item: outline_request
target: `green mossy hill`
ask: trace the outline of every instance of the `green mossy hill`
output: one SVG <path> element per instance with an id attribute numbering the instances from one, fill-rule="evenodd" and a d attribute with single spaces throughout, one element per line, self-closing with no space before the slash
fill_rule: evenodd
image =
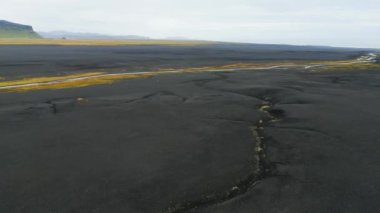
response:
<path id="1" fill-rule="evenodd" d="M 41 36 L 34 31 L 32 27 L 27 25 L 23 25 L 6 21 L 4 20 L 0 20 L 0 38 L 41 38 Z"/>

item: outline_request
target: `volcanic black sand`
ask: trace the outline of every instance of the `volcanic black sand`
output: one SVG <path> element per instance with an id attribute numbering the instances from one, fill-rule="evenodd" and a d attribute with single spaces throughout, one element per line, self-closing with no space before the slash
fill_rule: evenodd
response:
<path id="1" fill-rule="evenodd" d="M 367 52 L 364 50 L 329 48 L 317 48 L 292 46 L 268 45 L 219 44 L 218 45 L 182 46 L 151 46 L 147 45 L 141 46 L 37 46 L 0 46 L 0 77 L 40 75 L 50 75 L 75 72 L 89 70 L 112 70 L 116 72 L 125 70 L 132 71 L 143 71 L 161 68 L 180 68 L 189 66 L 194 67 L 239 63 L 252 62 L 291 60 L 333 60 L 348 59 L 358 57 Z"/>
<path id="2" fill-rule="evenodd" d="M 245 213 L 300 212 L 380 212 L 380 70 L 349 70 L 312 72 L 300 69 L 275 69 L 251 71 L 191 73 L 157 75 L 150 78 L 121 80 L 113 84 L 69 89 L 0 93 L 0 212 L 184 212 L 241 212 Z M 315 49 L 299 48 L 279 49 L 223 46 L 169 47 L 150 46 L 142 47 L 102 47 L 8 46 L 0 47 L 0 76 L 6 78 L 74 72 L 91 68 L 118 68 L 146 70 L 163 66 L 169 67 L 196 66 L 267 60 L 330 60 L 354 58 L 366 52 L 361 50 Z"/>

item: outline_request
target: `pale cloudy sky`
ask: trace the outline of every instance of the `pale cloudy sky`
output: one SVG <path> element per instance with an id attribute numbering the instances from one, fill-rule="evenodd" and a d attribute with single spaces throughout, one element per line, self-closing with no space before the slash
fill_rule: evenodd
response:
<path id="1" fill-rule="evenodd" d="M 0 0 L 0 19 L 33 25 L 36 31 L 48 31 L 61 30 L 77 32 L 93 32 L 118 35 L 136 34 L 157 38 L 163 38 L 171 36 L 182 36 L 195 39 L 263 43 L 275 43 L 321 45 L 364 47 L 371 47 L 380 48 L 380 0 L 317 0 L 313 1 L 299 0 L 132 0 L 10 0 Z"/>

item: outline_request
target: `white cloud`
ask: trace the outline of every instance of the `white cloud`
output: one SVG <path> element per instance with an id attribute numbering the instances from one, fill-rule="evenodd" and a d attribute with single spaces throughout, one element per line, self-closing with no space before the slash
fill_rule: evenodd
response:
<path id="1" fill-rule="evenodd" d="M 95 32 L 113 34 L 137 34 L 154 37 L 183 36 L 199 39 L 271 43 L 310 44 L 320 45 L 380 47 L 380 40 L 375 37 L 380 34 L 380 0 L 334 0 L 305 1 L 297 0 L 168 0 L 80 0 L 0 0 L 0 19 L 4 19 L 17 22 L 33 25 L 36 30 L 43 31 L 62 30 L 84 32 Z"/>

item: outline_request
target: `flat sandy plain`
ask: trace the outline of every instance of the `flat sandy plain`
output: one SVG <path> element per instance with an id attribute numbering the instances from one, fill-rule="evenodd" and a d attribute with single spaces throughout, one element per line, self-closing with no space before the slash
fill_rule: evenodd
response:
<path id="1" fill-rule="evenodd" d="M 238 44 L 203 44 L 195 45 L 60 46 L 54 45 L 0 45 L 0 83 L 44 77 L 72 75 L 91 72 L 122 73 L 211 67 L 214 71 L 181 72 L 152 75 L 75 88 L 43 88 L 18 91 L 0 90 L 0 212 L 129 212 L 133 213 L 206 212 L 272 213 L 279 212 L 299 213 L 344 212 L 380 212 L 380 130 L 380 69 L 378 63 L 306 68 L 311 63 L 333 64 L 337 61 L 353 61 L 374 51 L 370 50 Z M 256 64 L 261 66 L 286 63 L 303 64 L 294 66 L 244 70 L 243 64 Z M 224 66 L 239 63 L 240 69 L 223 71 Z"/>

